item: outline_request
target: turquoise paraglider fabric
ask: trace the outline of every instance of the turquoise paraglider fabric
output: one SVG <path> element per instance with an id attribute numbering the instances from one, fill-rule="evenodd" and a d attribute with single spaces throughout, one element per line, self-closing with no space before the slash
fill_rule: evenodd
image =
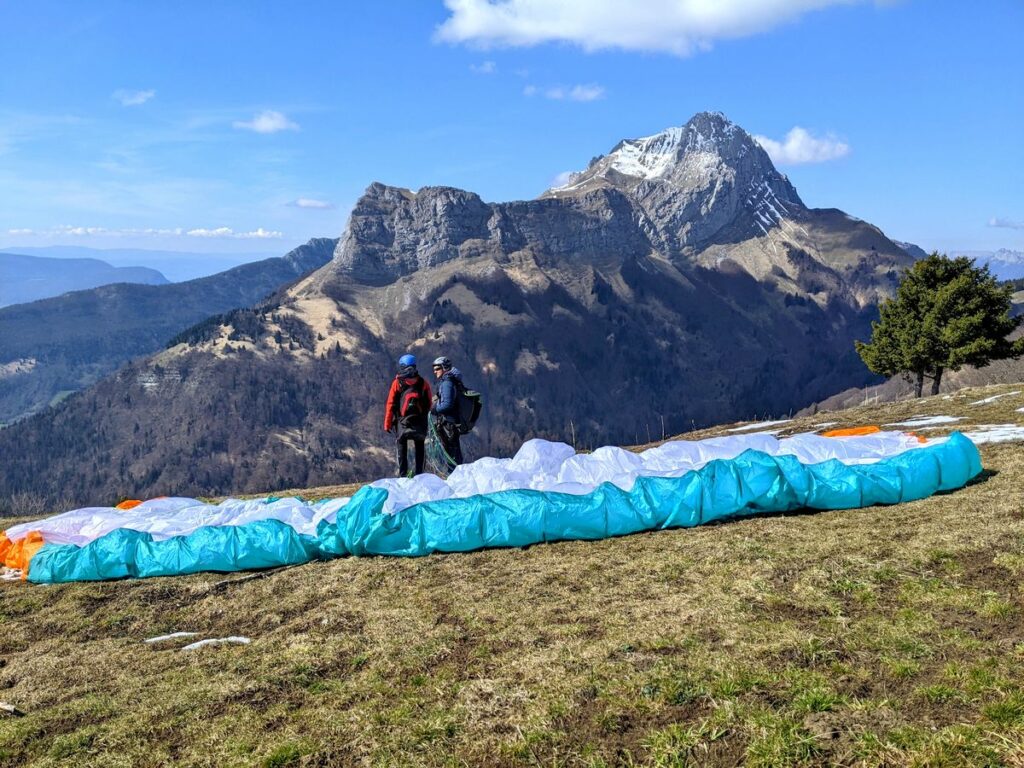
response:
<path id="1" fill-rule="evenodd" d="M 628 492 L 606 481 L 591 492 L 579 495 L 535 490 L 508 490 L 416 504 L 389 515 L 382 511 L 389 492 L 369 485 L 357 492 L 332 522 L 320 521 L 315 536 L 302 534 L 283 522 L 272 520 L 200 528 L 187 535 L 155 540 L 151 534 L 119 528 L 83 546 L 46 543 L 33 557 L 28 577 L 31 582 L 44 583 L 255 569 L 350 555 L 424 556 L 433 552 L 460 552 L 489 547 L 514 547 L 566 539 L 598 539 L 650 530 L 695 526 L 725 519 L 800 509 L 834 510 L 910 501 L 961 487 L 983 470 L 976 445 L 956 432 L 948 440 L 870 463 L 848 465 L 834 459 L 807 465 L 795 457 L 748 450 L 731 459 L 717 459 L 679 477 L 640 476 Z"/>

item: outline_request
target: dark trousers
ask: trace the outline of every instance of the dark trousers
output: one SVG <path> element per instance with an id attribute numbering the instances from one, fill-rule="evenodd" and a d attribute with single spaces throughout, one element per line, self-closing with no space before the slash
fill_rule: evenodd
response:
<path id="1" fill-rule="evenodd" d="M 408 442 L 413 441 L 415 448 L 415 475 L 423 474 L 424 468 L 424 459 L 425 455 L 424 446 L 425 437 L 423 433 L 406 431 L 399 434 L 396 443 L 396 449 L 398 464 L 398 477 L 409 477 L 408 454 Z"/>
<path id="2" fill-rule="evenodd" d="M 463 463 L 463 456 L 460 441 L 461 435 L 456 424 L 446 421 L 441 421 L 437 428 L 438 437 L 445 452 L 452 461 L 449 461 L 448 472 L 455 468 L 454 467 Z"/>

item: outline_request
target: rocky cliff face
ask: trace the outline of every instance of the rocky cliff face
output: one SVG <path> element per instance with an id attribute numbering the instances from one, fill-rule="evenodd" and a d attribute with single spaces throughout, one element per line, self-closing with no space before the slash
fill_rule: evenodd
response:
<path id="1" fill-rule="evenodd" d="M 487 205 L 474 193 L 447 187 L 425 187 L 417 193 L 373 183 L 354 208 L 348 229 L 335 250 L 334 265 L 338 281 L 354 280 L 368 285 L 383 285 L 405 275 L 461 258 L 504 255 L 525 251 L 549 257 L 578 261 L 648 254 L 653 248 L 637 225 L 634 206 L 627 197 L 616 189 L 596 189 L 566 200 L 546 199 Z"/>
<path id="2" fill-rule="evenodd" d="M 471 192 L 445 187 L 428 187 L 416 192 L 373 183 L 354 208 L 348 229 L 336 248 L 330 281 L 385 285 L 400 277 L 459 258 L 527 252 L 548 258 L 596 262 L 655 254 L 683 269 L 699 266 L 717 269 L 727 259 L 760 281 L 825 306 L 835 298 L 862 308 L 891 293 L 897 272 L 913 258 L 874 226 L 833 209 L 807 209 L 789 180 L 775 169 L 766 153 L 747 132 L 718 113 L 700 113 L 685 124 L 645 138 L 621 141 L 609 154 L 595 158 L 586 169 L 535 200 L 488 204 Z"/>
<path id="3" fill-rule="evenodd" d="M 595 158 L 585 170 L 572 175 L 565 185 L 548 190 L 544 196 L 567 200 L 596 189 L 615 189 L 625 192 L 643 213 L 640 223 L 660 252 L 674 259 L 693 254 L 713 243 L 736 242 L 763 235 L 784 217 L 798 215 L 806 209 L 788 179 L 776 170 L 765 152 L 748 133 L 718 113 L 700 113 L 682 127 L 673 127 L 649 137 L 621 141 L 608 155 Z"/>
<path id="4" fill-rule="evenodd" d="M 809 209 L 748 134 L 718 114 L 700 114 L 685 125 L 648 138 L 624 141 L 561 187 L 533 200 L 489 204 L 470 192 L 441 186 L 412 191 L 373 183 L 359 201 L 329 263 L 265 306 L 213 318 L 158 355 L 134 364 L 60 408 L 0 433 L 0 499 L 19 493 L 73 493 L 78 501 L 104 501 L 115 495 L 202 494 L 266 490 L 371 478 L 392 470 L 390 439 L 381 433 L 383 400 L 396 358 L 407 350 L 427 359 L 443 353 L 457 361 L 470 385 L 484 392 L 487 411 L 467 447 L 471 456 L 508 454 L 529 436 L 576 440 L 581 447 L 636 442 L 702 424 L 785 413 L 871 379 L 853 350 L 853 339 L 866 338 L 877 299 L 890 293 L 909 255 L 876 228 L 834 209 Z"/>

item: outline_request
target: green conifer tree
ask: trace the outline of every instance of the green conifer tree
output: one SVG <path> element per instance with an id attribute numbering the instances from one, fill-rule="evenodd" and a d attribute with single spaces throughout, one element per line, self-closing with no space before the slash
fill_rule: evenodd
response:
<path id="1" fill-rule="evenodd" d="M 932 379 L 931 394 L 937 394 L 945 370 L 958 370 L 965 365 L 982 367 L 994 360 L 1019 357 L 1024 353 L 1024 339 L 1009 341 L 1008 336 L 1022 320 L 1010 317 L 1012 289 L 1009 285 L 1000 286 L 986 266 L 976 267 L 972 259 L 963 257 L 951 258 L 933 253 L 914 264 L 903 276 L 895 297 L 882 303 L 879 320 L 872 323 L 872 337 L 870 343 L 856 342 L 857 351 L 870 370 L 885 376 L 902 374 L 915 384 L 916 397 L 921 397 L 925 378 Z"/>

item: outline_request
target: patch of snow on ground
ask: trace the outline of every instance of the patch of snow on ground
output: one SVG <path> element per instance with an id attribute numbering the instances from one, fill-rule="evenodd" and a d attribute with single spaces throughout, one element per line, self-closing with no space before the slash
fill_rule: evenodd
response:
<path id="1" fill-rule="evenodd" d="M 976 444 L 980 444 L 1017 441 L 1024 441 L 1024 426 L 1013 424 L 1000 424 L 998 425 L 980 425 L 976 431 L 968 432 L 964 434 Z"/>
<path id="2" fill-rule="evenodd" d="M 143 643 L 151 644 L 180 638 L 193 637 L 197 636 L 200 633 L 194 632 L 175 632 L 168 634 L 145 639 Z"/>
<path id="3" fill-rule="evenodd" d="M 739 427 L 728 429 L 727 432 L 742 432 L 789 423 L 791 422 L 790 418 L 785 420 L 763 421 L 749 424 Z M 781 430 L 775 430 L 776 432 Z"/>
<path id="4" fill-rule="evenodd" d="M 1012 392 L 996 395 L 977 401 L 970 403 L 970 405 L 977 405 L 988 404 L 993 402 L 1001 398 L 1020 394 L 1020 390 Z"/>
<path id="5" fill-rule="evenodd" d="M 813 427 L 816 430 L 826 429 L 833 426 L 835 426 L 840 423 L 832 421 L 830 422 L 824 422 Z"/>
<path id="6" fill-rule="evenodd" d="M 918 427 L 938 425 L 952 423 L 962 420 L 962 417 L 955 417 L 944 415 L 938 415 L 934 416 L 915 416 L 908 420 L 904 421 L 885 424 L 884 426 L 897 426 Z"/>
<path id="7" fill-rule="evenodd" d="M 252 641 L 249 638 L 240 636 L 231 636 L 224 638 L 219 638 L 205 639 L 185 646 L 180 650 L 185 651 L 195 650 L 209 645 L 232 644 L 248 644 Z"/>

